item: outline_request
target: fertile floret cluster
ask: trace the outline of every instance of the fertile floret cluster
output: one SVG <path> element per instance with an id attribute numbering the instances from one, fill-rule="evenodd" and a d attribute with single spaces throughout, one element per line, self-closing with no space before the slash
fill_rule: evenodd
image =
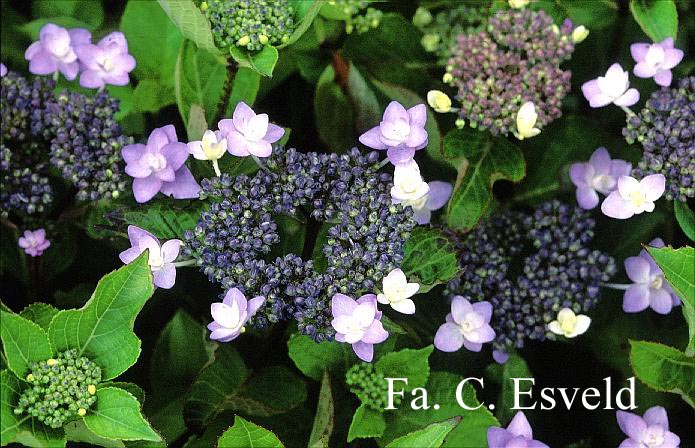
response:
<path id="1" fill-rule="evenodd" d="M 355 148 L 346 155 L 307 153 L 277 148 L 267 162 L 268 171 L 261 170 L 251 177 L 243 175 L 232 178 L 227 175 L 203 180 L 201 198 L 210 201 L 210 207 L 203 212 L 196 228 L 186 233 L 186 251 L 197 259 L 202 271 L 213 281 L 221 283 L 226 290 L 237 286 L 247 296 L 263 295 L 267 300 L 251 321 L 258 326 L 292 318 L 297 320 L 300 331 L 319 340 L 332 337 L 330 299 L 337 292 L 353 295 L 361 291 L 373 290 L 376 284 L 402 261 L 404 243 L 415 224 L 411 210 L 390 203 L 390 175 L 377 173 L 377 153 L 362 154 Z M 274 216 L 287 215 L 318 229 L 322 222 L 329 223 L 322 250 L 306 247 L 303 254 L 291 254 L 267 260 L 274 245 L 281 240 Z M 312 256 L 322 261 L 320 268 L 298 255 Z"/>
<path id="2" fill-rule="evenodd" d="M 382 11 L 368 6 L 371 1 L 365 0 L 328 0 L 327 3 L 331 8 L 322 9 L 322 14 L 326 14 L 331 18 L 345 20 L 346 26 L 346 31 L 349 35 L 353 32 L 361 34 L 377 27 L 381 21 L 383 15 Z M 334 15 L 328 10 L 335 11 Z"/>
<path id="3" fill-rule="evenodd" d="M 438 12 L 434 16 L 424 8 L 419 8 L 413 20 L 423 33 L 421 44 L 426 51 L 435 53 L 443 66 L 451 56 L 451 49 L 456 43 L 457 36 L 475 34 L 486 29 L 486 17 L 480 9 L 461 2 L 452 7 Z"/>
<path id="4" fill-rule="evenodd" d="M 608 280 L 616 271 L 614 260 L 606 254 L 588 247 L 594 235 L 594 221 L 585 210 L 556 201 L 551 201 L 540 206 L 532 213 L 513 211 L 494 216 L 462 240 L 457 240 L 462 276 L 449 283 L 449 294 L 469 297 L 474 301 L 489 300 L 493 306 L 491 325 L 496 333 L 495 348 L 504 351 L 509 347 L 522 348 L 526 339 L 542 341 L 554 337 L 547 326 L 562 308 L 570 308 L 576 313 L 584 313 L 594 308 L 599 298 L 599 284 Z"/>
<path id="5" fill-rule="evenodd" d="M 371 363 L 363 362 L 352 366 L 346 373 L 346 383 L 352 393 L 356 395 L 364 405 L 381 412 L 388 406 L 388 385 L 382 373 Z M 396 393 L 393 399 L 394 406 L 400 404 L 402 397 Z"/>
<path id="6" fill-rule="evenodd" d="M 644 150 L 642 159 L 634 170 L 634 175 L 639 178 L 652 174 L 659 173 L 666 177 L 666 191 L 665 195 L 667 199 L 684 201 L 695 196 L 695 75 L 680 80 L 677 87 L 671 88 L 664 87 L 653 93 L 642 110 L 636 115 L 632 115 L 627 118 L 627 125 L 622 131 L 628 143 L 640 142 Z"/>
<path id="7" fill-rule="evenodd" d="M 561 116 L 561 102 L 570 89 L 571 72 L 560 69 L 561 62 L 570 58 L 574 48 L 572 23 L 567 19 L 560 28 L 554 25 L 551 17 L 543 11 L 534 11 L 524 9 L 501 11 L 489 19 L 488 30 L 471 35 L 459 34 L 447 65 L 447 78 L 458 90 L 456 98 L 462 103 L 458 114 L 472 126 L 490 130 L 494 135 L 506 135 L 515 128 L 516 117 L 522 105 L 528 102 L 532 102 L 538 115 L 536 127 L 541 128 Z"/>
<path id="8" fill-rule="evenodd" d="M 60 353 L 56 358 L 52 358 L 42 362 L 31 364 L 26 380 L 31 385 L 22 394 L 14 410 L 15 414 L 26 414 L 53 428 L 60 428 L 66 423 L 79 417 L 84 416 L 89 408 L 97 401 L 96 392 L 96 386 L 101 380 L 101 368 L 85 357 L 79 356 L 77 350 L 72 349 Z"/>
<path id="9" fill-rule="evenodd" d="M 208 0 L 200 6 L 211 23 L 213 36 L 217 47 L 226 50 L 234 46 L 243 47 L 251 51 L 261 50 L 265 45 L 279 45 L 287 42 L 295 27 L 294 18 L 294 9 L 288 0 Z"/>

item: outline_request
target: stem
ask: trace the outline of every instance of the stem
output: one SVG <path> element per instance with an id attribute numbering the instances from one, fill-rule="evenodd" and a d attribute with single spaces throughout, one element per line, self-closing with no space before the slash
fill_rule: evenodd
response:
<path id="1" fill-rule="evenodd" d="M 618 290 L 627 290 L 633 284 L 626 284 L 606 283 L 599 283 L 599 285 L 605 287 Z"/>
<path id="2" fill-rule="evenodd" d="M 212 160 L 212 163 L 214 171 L 217 177 L 219 177 L 221 176 L 221 172 L 219 166 L 218 159 L 214 159 L 216 160 Z"/>
<path id="3" fill-rule="evenodd" d="M 377 168 L 378 169 L 380 169 L 387 165 L 389 162 L 389 161 L 388 157 L 381 162 L 380 162 Z"/>
<path id="4" fill-rule="evenodd" d="M 627 118 L 634 116 L 635 114 L 631 109 L 625 106 L 619 106 L 626 114 L 629 117 Z"/>
<path id="5" fill-rule="evenodd" d="M 188 259 L 190 260 L 185 260 L 177 262 L 174 262 L 173 265 L 178 268 L 179 267 L 183 267 L 192 266 L 196 265 L 197 261 L 196 259 Z"/>

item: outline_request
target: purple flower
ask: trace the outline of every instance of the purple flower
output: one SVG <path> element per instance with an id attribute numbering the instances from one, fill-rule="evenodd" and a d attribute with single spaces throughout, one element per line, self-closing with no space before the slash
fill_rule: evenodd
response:
<path id="1" fill-rule="evenodd" d="M 629 436 L 619 446 L 619 448 L 678 448 L 681 439 L 675 434 L 669 431 L 668 417 L 665 409 L 660 406 L 655 406 L 648 409 L 642 417 L 633 413 L 617 410 L 616 415 L 618 424 L 623 433 Z"/>
<path id="2" fill-rule="evenodd" d="M 245 332 L 245 325 L 249 320 L 263 304 L 265 300 L 264 296 L 259 296 L 247 301 L 243 293 L 236 288 L 232 288 L 226 294 L 222 302 L 218 302 L 211 304 L 211 314 L 214 320 L 206 327 L 211 331 L 210 338 L 222 342 L 228 342 L 238 337 L 241 333 Z"/>
<path id="3" fill-rule="evenodd" d="M 624 311 L 630 313 L 640 312 L 649 307 L 660 314 L 667 314 L 671 311 L 672 307 L 680 305 L 680 300 L 667 282 L 662 271 L 644 248 L 638 256 L 626 258 L 624 265 L 627 275 L 633 283 L 629 286 L 624 295 L 623 306 Z M 664 243 L 660 238 L 656 238 L 648 244 L 653 247 L 664 247 Z"/>
<path id="4" fill-rule="evenodd" d="M 7 73 L 7 68 L 4 63 L 0 63 L 0 77 L 4 77 Z"/>
<path id="5" fill-rule="evenodd" d="M 40 29 L 40 40 L 31 44 L 25 52 L 25 59 L 30 61 L 29 69 L 31 73 L 39 75 L 48 75 L 58 71 L 62 73 L 68 80 L 73 80 L 78 74 L 80 66 L 75 50 L 76 46 L 89 43 L 91 39 L 91 33 L 85 29 L 77 29 L 67 30 L 49 22 Z"/>
<path id="6" fill-rule="evenodd" d="M 389 335 L 380 321 L 382 314 L 377 308 L 377 297 L 373 294 L 365 294 L 356 301 L 348 296 L 339 293 L 334 295 L 331 302 L 333 319 L 331 324 L 336 331 L 335 340 L 351 344 L 356 355 L 364 361 L 371 362 L 373 358 L 373 345 L 385 341 Z"/>
<path id="7" fill-rule="evenodd" d="M 433 181 L 428 183 L 429 189 L 428 193 L 416 200 L 407 202 L 407 205 L 410 205 L 414 212 L 413 217 L 418 224 L 423 225 L 430 223 L 432 211 L 442 208 L 447 202 L 452 192 L 453 188 L 450 183 L 439 181 Z"/>
<path id="8" fill-rule="evenodd" d="M 489 448 L 550 448 L 545 444 L 533 439 L 532 429 L 527 419 L 522 411 L 518 411 L 510 422 L 506 429 L 495 427 L 489 427 L 487 434 L 488 444 Z"/>
<path id="9" fill-rule="evenodd" d="M 395 165 L 409 161 L 414 157 L 415 151 L 424 148 L 428 143 L 428 134 L 424 127 L 427 117 L 427 110 L 423 103 L 406 110 L 399 102 L 393 101 L 386 108 L 380 125 L 371 129 L 360 136 L 359 141 L 368 147 L 379 150 L 386 150 L 389 161 Z"/>
<path id="10" fill-rule="evenodd" d="M 228 150 L 232 155 L 243 157 L 251 155 L 258 157 L 269 157 L 272 152 L 272 143 L 276 142 L 283 136 L 285 131 L 282 127 L 269 123 L 269 119 L 267 114 L 256 114 L 245 102 L 239 102 L 234 111 L 232 119 L 224 119 L 219 122 L 218 126 L 223 135 L 227 139 Z"/>
<path id="11" fill-rule="evenodd" d="M 608 195 L 617 188 L 617 181 L 620 176 L 629 176 L 632 168 L 632 164 L 620 159 L 611 160 L 609 153 L 604 147 L 599 147 L 591 156 L 588 162 L 584 163 L 575 163 L 570 168 L 570 177 L 573 184 L 577 187 L 576 194 L 577 201 L 580 207 L 587 210 L 593 209 L 598 205 L 599 199 L 598 192 L 604 195 Z"/>
<path id="12" fill-rule="evenodd" d="M 189 154 L 188 148 L 186 144 L 178 142 L 174 125 L 168 125 L 161 128 L 154 129 L 148 138 L 147 145 L 135 144 L 125 146 L 121 152 L 126 164 L 125 172 L 134 178 L 133 183 L 133 190 L 136 201 L 142 203 L 149 201 L 159 192 L 177 199 L 197 198 L 200 187 L 185 164 Z"/>
<path id="13" fill-rule="evenodd" d="M 648 44 L 650 43 L 636 43 L 631 45 L 630 49 L 632 56 L 636 63 L 632 73 L 641 78 L 653 78 L 658 85 L 667 87 L 671 85 L 672 75 L 671 69 L 680 63 L 684 56 L 684 51 L 674 48 L 674 43 L 672 38 L 666 38 L 660 43 Z"/>
<path id="14" fill-rule="evenodd" d="M 462 296 L 454 296 L 452 300 L 451 311 L 446 317 L 446 323 L 440 326 L 434 338 L 434 346 L 442 351 L 449 352 L 457 351 L 463 346 L 469 350 L 477 352 L 481 350 L 482 344 L 492 341 L 496 334 L 489 324 L 492 314 L 492 305 L 485 301 L 472 304 Z"/>
<path id="15" fill-rule="evenodd" d="M 609 194 L 607 198 L 602 202 L 601 208 L 602 212 L 607 216 L 618 219 L 627 219 L 631 217 L 635 214 L 640 214 L 644 212 L 652 212 L 655 207 L 654 202 L 662 196 L 665 190 L 665 177 L 661 174 L 652 174 L 639 181 L 629 176 L 620 176 L 618 179 L 618 188 Z"/>
<path id="16" fill-rule="evenodd" d="M 128 46 L 124 34 L 120 32 L 112 32 L 99 41 L 96 45 L 89 43 L 75 46 L 75 51 L 83 68 L 79 81 L 81 86 L 87 88 L 100 88 L 108 84 L 123 86 L 129 83 L 129 72 L 135 68 L 136 61 L 128 52 Z"/>
<path id="17" fill-rule="evenodd" d="M 504 364 L 508 361 L 509 357 L 509 353 L 505 351 L 499 350 L 493 350 L 492 354 L 493 360 L 499 364 Z"/>
<path id="18" fill-rule="evenodd" d="M 18 246 L 24 249 L 25 253 L 33 257 L 41 256 L 43 253 L 51 244 L 50 240 L 46 239 L 46 234 L 45 229 L 38 229 L 34 231 L 26 230 L 23 236 L 18 239 Z"/>
<path id="19" fill-rule="evenodd" d="M 176 274 L 176 269 L 173 262 L 178 256 L 180 247 L 182 243 L 179 239 L 168 240 L 161 246 L 159 241 L 155 236 L 143 229 L 130 225 L 128 228 L 128 236 L 132 247 L 118 254 L 120 259 L 123 263 L 128 264 L 132 262 L 146 250 L 149 250 L 149 255 L 148 263 L 153 274 L 153 281 L 155 286 L 165 289 L 170 289 L 175 284 Z"/>
<path id="20" fill-rule="evenodd" d="M 582 86 L 582 92 L 592 108 L 602 107 L 612 103 L 619 106 L 628 107 L 635 104 L 639 99 L 639 92 L 633 88 L 629 88 L 628 72 L 623 70 L 619 63 L 614 63 L 607 71 L 605 76 L 600 76 L 596 79 L 585 82 Z"/>

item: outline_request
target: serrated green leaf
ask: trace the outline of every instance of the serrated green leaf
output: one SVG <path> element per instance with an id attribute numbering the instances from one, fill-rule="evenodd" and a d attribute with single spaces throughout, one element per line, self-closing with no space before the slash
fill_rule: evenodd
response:
<path id="1" fill-rule="evenodd" d="M 676 219 L 679 225 L 688 238 L 695 243 L 695 212 L 691 209 L 689 207 L 687 203 L 679 201 L 674 201 L 674 210 Z"/>
<path id="2" fill-rule="evenodd" d="M 334 405 L 331 387 L 330 376 L 327 371 L 324 371 L 319 397 L 311 433 L 308 444 L 308 448 L 329 448 L 330 438 L 332 434 L 334 425 Z"/>
<path id="3" fill-rule="evenodd" d="M 404 258 L 401 266 L 409 281 L 416 281 L 421 284 L 419 293 L 427 292 L 434 286 L 448 282 L 457 274 L 459 270 L 456 251 L 449 239 L 444 236 L 440 230 L 421 227 L 416 227 L 404 246 Z"/>
<path id="4" fill-rule="evenodd" d="M 82 419 L 67 423 L 62 427 L 65 431 L 67 440 L 73 442 L 79 442 L 88 444 L 92 446 L 99 446 L 107 448 L 124 448 L 125 446 L 124 442 L 120 440 L 115 440 L 102 437 L 96 434 L 88 428 Z"/>
<path id="5" fill-rule="evenodd" d="M 225 431 L 219 439 L 217 446 L 222 447 L 247 448 L 283 448 L 283 445 L 277 437 L 270 431 L 238 416 L 236 416 L 232 427 Z"/>
<path id="6" fill-rule="evenodd" d="M 97 390 L 97 401 L 95 406 L 89 410 L 84 419 L 85 425 L 98 436 L 111 439 L 160 441 L 161 437 L 153 430 L 140 411 L 140 404 L 134 396 L 125 390 L 115 387 L 105 387 Z"/>
<path id="7" fill-rule="evenodd" d="M 324 370 L 326 370 L 337 375 L 343 374 L 349 366 L 350 353 L 346 350 L 345 344 L 326 341 L 319 343 L 314 342 L 309 336 L 296 334 L 292 334 L 288 341 L 288 354 L 300 371 L 305 375 L 317 381 L 321 380 Z"/>
<path id="8" fill-rule="evenodd" d="M 396 439 L 387 445 L 386 448 L 437 448 L 441 447 L 447 435 L 457 426 L 461 419 L 459 418 L 453 418 L 440 422 L 431 424 L 424 428 L 407 434 Z"/>
<path id="9" fill-rule="evenodd" d="M 159 4 L 179 30 L 184 37 L 194 42 L 198 48 L 205 50 L 213 54 L 219 55 L 220 51 L 215 46 L 209 22 L 202 12 L 198 8 L 192 0 L 157 0 Z"/>
<path id="10" fill-rule="evenodd" d="M 96 389 L 107 387 L 115 387 L 121 389 L 129 393 L 135 397 L 141 405 L 145 402 L 146 397 L 145 392 L 141 387 L 134 383 L 127 382 L 121 381 L 108 381 L 98 384 Z"/>
<path id="11" fill-rule="evenodd" d="M 38 302 L 34 303 L 30 304 L 20 312 L 20 316 L 21 316 L 37 324 L 45 331 L 47 331 L 52 318 L 60 311 L 49 304 Z"/>
<path id="12" fill-rule="evenodd" d="M 695 357 L 686 355 L 682 352 L 674 348 L 654 342 L 630 340 L 630 363 L 635 374 L 640 380 L 655 390 L 679 394 L 689 405 L 695 408 Z"/>
<path id="13" fill-rule="evenodd" d="M 444 139 L 444 155 L 446 159 L 458 161 L 458 175 L 452 196 L 448 203 L 447 220 L 449 227 L 460 230 L 468 230 L 475 226 L 482 217 L 492 201 L 492 186 L 497 180 L 504 179 L 516 182 L 520 181 L 525 177 L 526 166 L 523 156 L 519 148 L 504 138 L 498 137 L 492 137 L 489 133 L 478 131 L 468 128 L 452 130 Z"/>
<path id="14" fill-rule="evenodd" d="M 265 46 L 259 51 L 253 53 L 235 46 L 230 48 L 230 53 L 233 59 L 238 63 L 239 67 L 245 67 L 253 70 L 266 77 L 272 77 L 276 65 L 278 61 L 279 55 L 278 51 L 275 47 L 269 46 Z"/>
<path id="15" fill-rule="evenodd" d="M 631 0 L 629 6 L 633 16 L 644 32 L 655 42 L 660 42 L 666 38 L 670 37 L 676 40 L 678 29 L 678 14 L 675 2 L 672 0 Z"/>
<path id="16" fill-rule="evenodd" d="M 166 85 L 158 79 L 141 79 L 138 83 L 133 92 L 132 101 L 133 103 L 132 108 L 133 112 L 158 112 L 160 109 L 176 102 L 176 98 L 172 87 Z"/>
<path id="17" fill-rule="evenodd" d="M 386 427 L 386 425 L 383 414 L 363 404 L 362 403 L 354 413 L 349 429 L 347 442 L 351 442 L 358 438 L 370 438 L 381 437 Z"/>
<path id="18" fill-rule="evenodd" d="M 39 325 L 17 314 L 0 311 L 0 335 L 2 340 L 4 353 L 8 368 L 19 378 L 23 379 L 30 370 L 31 362 L 38 362 L 47 360 L 54 354 L 47 334 Z"/>
<path id="19" fill-rule="evenodd" d="M 388 353 L 381 357 L 374 365 L 384 377 L 395 378 L 408 378 L 408 384 L 401 382 L 395 383 L 400 385 L 407 393 L 417 387 L 423 387 L 427 382 L 430 373 L 429 364 L 429 357 L 433 350 L 433 346 L 430 345 L 421 349 L 404 349 L 397 352 Z"/>
<path id="20" fill-rule="evenodd" d="M 135 363 L 139 357 L 141 341 L 133 331 L 135 318 L 153 292 L 152 277 L 148 263 L 148 253 L 146 252 L 131 263 L 107 275 L 100 280 L 90 300 L 81 309 L 62 310 L 53 318 L 48 332 L 51 343 L 57 352 L 73 348 L 96 363 L 102 368 L 102 377 L 105 381 L 115 378 Z"/>
<path id="21" fill-rule="evenodd" d="M 148 231 L 158 238 L 163 240 L 174 239 L 183 239 L 186 231 L 194 229 L 199 219 L 202 204 L 198 203 L 194 203 L 189 207 L 181 209 L 175 209 L 166 205 L 152 207 L 128 210 L 123 212 L 123 219 L 129 224 L 134 225 Z"/>

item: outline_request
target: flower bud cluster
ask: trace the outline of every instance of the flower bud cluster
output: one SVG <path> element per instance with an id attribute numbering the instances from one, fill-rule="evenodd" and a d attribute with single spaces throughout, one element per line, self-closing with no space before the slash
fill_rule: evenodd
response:
<path id="1" fill-rule="evenodd" d="M 590 249 L 589 244 L 593 238 L 595 223 L 587 211 L 555 201 L 542 204 L 531 213 L 511 211 L 494 216 L 463 239 L 456 238 L 459 251 L 459 263 L 463 270 L 462 276 L 449 283 L 449 295 L 466 295 L 474 301 L 489 300 L 493 306 L 491 325 L 497 334 L 493 344 L 496 349 L 505 351 L 506 347 L 522 348 L 526 339 L 542 341 L 555 338 L 547 326 L 562 308 L 569 308 L 576 313 L 584 313 L 594 308 L 599 300 L 599 283 L 608 281 L 616 271 L 615 260 L 602 252 Z"/>
<path id="2" fill-rule="evenodd" d="M 653 93 L 642 110 L 636 115 L 628 116 L 626 126 L 622 132 L 629 144 L 639 142 L 643 148 L 643 156 L 638 165 L 633 171 L 634 177 L 641 178 L 653 174 L 663 174 L 666 179 L 666 199 L 685 201 L 695 196 L 695 75 L 679 80 L 678 86 L 672 88 L 664 87 Z"/>
<path id="3" fill-rule="evenodd" d="M 383 15 L 382 11 L 367 6 L 371 3 L 367 0 L 329 0 L 328 4 L 340 8 L 346 17 L 346 31 L 349 35 L 354 32 L 361 34 L 377 27 L 381 21 Z"/>
<path id="4" fill-rule="evenodd" d="M 294 16 L 294 9 L 288 0 L 207 0 L 201 8 L 211 23 L 213 36 L 218 48 L 227 50 L 234 46 L 243 47 L 251 51 L 261 50 L 265 45 L 279 45 L 287 42 L 295 27 Z"/>
<path id="5" fill-rule="evenodd" d="M 416 13 L 419 17 L 426 16 L 424 20 L 413 19 L 414 23 L 424 34 L 420 43 L 427 52 L 435 53 L 442 65 L 446 65 L 447 60 L 451 57 L 451 49 L 456 43 L 457 36 L 474 34 L 485 30 L 486 16 L 478 9 L 462 2 L 456 4 L 450 8 L 437 12 L 433 17 L 427 10 L 419 9 Z"/>
<path id="6" fill-rule="evenodd" d="M 366 362 L 362 362 L 352 366 L 346 373 L 346 383 L 352 393 L 356 395 L 363 404 L 377 411 L 382 412 L 388 405 L 388 385 L 382 373 L 371 363 Z M 401 403 L 402 397 L 396 393 L 393 398 L 393 402 L 396 406 Z"/>
<path id="7" fill-rule="evenodd" d="M 30 367 L 31 371 L 26 378 L 29 387 L 22 393 L 14 410 L 15 415 L 26 414 L 37 419 L 46 425 L 53 428 L 60 428 L 66 423 L 77 418 L 84 416 L 89 408 L 97 401 L 96 392 L 96 386 L 101 380 L 101 370 L 96 364 L 85 357 L 79 355 L 75 348 L 61 353 L 54 359 L 32 363 Z"/>

